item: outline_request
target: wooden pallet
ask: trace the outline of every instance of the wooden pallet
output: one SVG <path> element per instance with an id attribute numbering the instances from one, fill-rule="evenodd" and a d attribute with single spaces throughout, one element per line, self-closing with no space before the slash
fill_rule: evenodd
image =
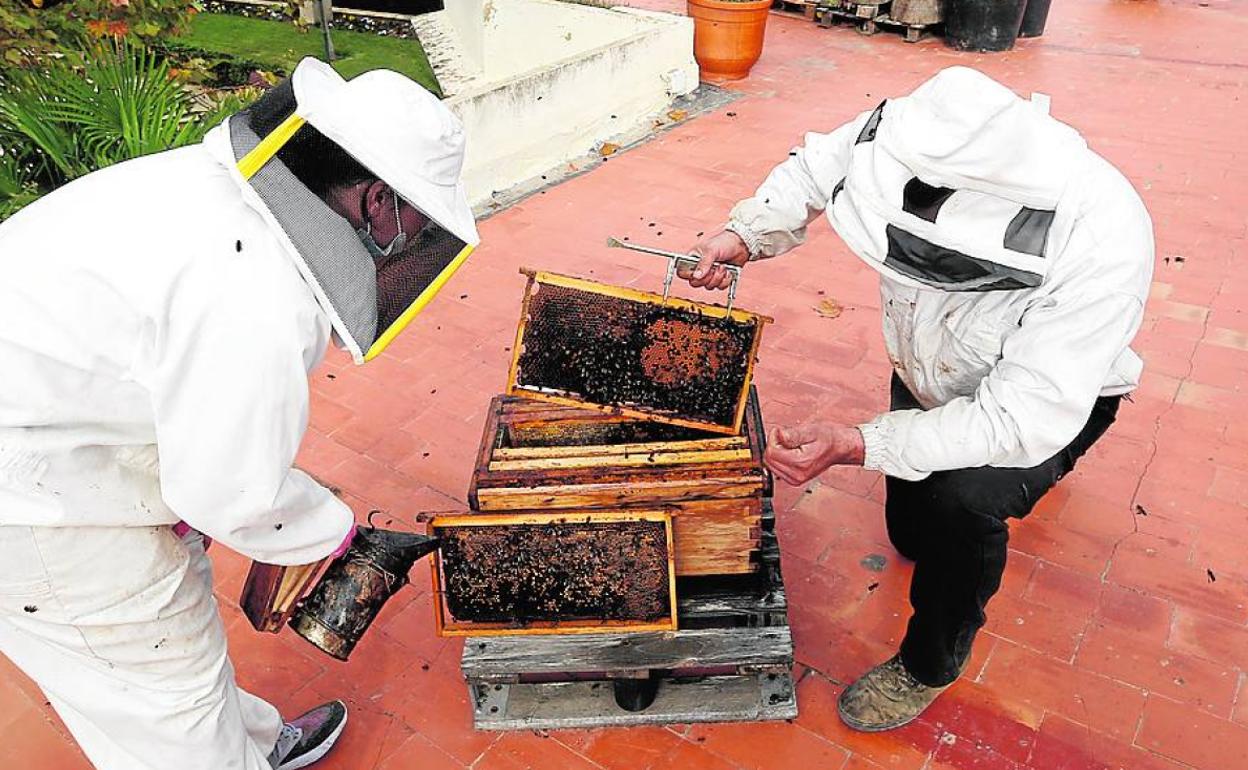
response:
<path id="1" fill-rule="evenodd" d="M 877 19 L 883 15 L 888 3 L 877 4 L 842 2 L 841 3 L 823 4 L 815 10 L 815 21 L 822 27 L 829 28 L 839 23 L 853 24 L 862 34 L 871 35 L 877 32 Z"/>
<path id="2" fill-rule="evenodd" d="M 892 19 L 887 13 L 875 19 L 877 29 L 881 27 L 888 30 L 900 32 L 906 42 L 914 43 L 919 41 L 935 28 L 941 25 L 937 24 L 918 25 L 908 24 Z"/>
<path id="3" fill-rule="evenodd" d="M 474 705 L 474 726 L 481 730 L 552 729 L 674 723 L 775 720 L 795 718 L 798 709 L 792 676 L 793 644 L 787 621 L 787 606 L 772 513 L 768 504 L 762 554 L 763 569 L 752 575 L 686 578 L 678 582 L 680 632 L 661 634 L 608 634 L 574 637 L 483 637 L 466 639 L 461 665 Z M 640 680 L 658 681 L 658 690 L 654 702 L 642 711 L 628 712 L 616 704 L 615 687 Z"/>
<path id="4" fill-rule="evenodd" d="M 819 0 L 774 0 L 772 6 L 773 10 L 788 15 L 798 15 L 810 20 L 814 20 L 816 9 L 820 4 Z"/>
<path id="5" fill-rule="evenodd" d="M 874 35 L 882 29 L 900 32 L 906 42 L 918 42 L 937 25 L 913 25 L 897 21 L 891 18 L 886 10 L 888 3 L 878 5 L 868 4 L 857 4 L 845 2 L 837 6 L 820 6 L 815 13 L 815 20 L 821 27 L 828 28 L 840 23 L 853 24 L 863 35 Z"/>

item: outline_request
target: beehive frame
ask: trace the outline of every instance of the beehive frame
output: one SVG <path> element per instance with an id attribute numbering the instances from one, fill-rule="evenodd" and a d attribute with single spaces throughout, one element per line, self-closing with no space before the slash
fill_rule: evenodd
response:
<path id="1" fill-rule="evenodd" d="M 768 317 L 738 309 L 729 310 L 723 307 L 641 291 L 553 273 L 522 268 L 521 272 L 528 278 L 509 369 L 506 393 L 568 406 L 584 407 L 603 412 L 666 423 L 731 436 L 739 435 L 744 417 L 763 326 L 773 320 Z M 589 400 L 519 385 L 520 363 L 535 290 L 542 285 L 560 287 L 654 306 L 694 312 L 713 318 L 728 318 L 736 322 L 758 324 L 747 354 L 743 386 L 737 400 L 734 417 L 730 425 L 711 421 L 691 419 L 626 405 L 599 404 Z"/>
<path id="2" fill-rule="evenodd" d="M 547 514 L 459 514 L 435 516 L 429 524 L 429 533 L 437 537 L 440 530 L 453 527 L 535 526 L 565 523 L 598 523 L 647 521 L 663 523 L 666 541 L 668 617 L 661 622 L 608 620 L 593 621 L 530 621 L 522 625 L 490 622 L 469 622 L 454 620 L 446 606 L 440 550 L 430 559 L 433 593 L 432 600 L 434 613 L 435 631 L 439 637 L 603 633 L 676 631 L 677 627 L 676 573 L 672 518 L 666 511 L 565 511 Z"/>

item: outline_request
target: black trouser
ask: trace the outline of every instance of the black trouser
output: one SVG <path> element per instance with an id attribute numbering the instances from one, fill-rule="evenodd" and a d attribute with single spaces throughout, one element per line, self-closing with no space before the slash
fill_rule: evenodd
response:
<path id="1" fill-rule="evenodd" d="M 916 483 L 887 476 L 886 520 L 889 537 L 899 552 L 916 563 L 909 593 L 913 611 L 900 652 L 904 665 L 917 680 L 930 686 L 942 686 L 955 680 L 969 656 L 973 639 L 985 621 L 984 607 L 999 588 L 1007 557 L 1008 527 L 1005 519 L 1025 517 L 1044 494 L 1075 466 L 1076 461 L 1102 436 L 1114 420 L 1122 397 L 1099 397 L 1083 430 L 1065 449 L 1032 469 L 981 467 L 937 472 Z M 922 408 L 896 375 L 892 382 L 892 410 Z"/>

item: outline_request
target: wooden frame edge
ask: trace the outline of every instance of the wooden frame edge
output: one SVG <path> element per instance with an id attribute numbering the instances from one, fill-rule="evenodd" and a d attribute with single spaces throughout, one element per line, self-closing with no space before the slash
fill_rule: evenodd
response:
<path id="1" fill-rule="evenodd" d="M 709 304 L 670 295 L 665 299 L 659 294 L 562 274 L 543 271 L 525 271 L 535 282 L 592 292 L 618 298 L 635 300 L 652 304 L 669 306 L 684 310 L 691 310 L 740 322 L 774 323 L 774 319 L 769 316 L 735 308 L 730 311 L 725 306 Z"/>
<path id="2" fill-rule="evenodd" d="M 509 385 L 509 395 L 515 395 L 559 405 L 577 407 L 612 415 L 619 415 L 633 419 L 674 425 L 732 437 L 739 433 L 739 426 L 735 429 L 730 425 L 673 417 L 622 406 L 599 405 L 565 396 L 560 396 L 517 385 Z"/>

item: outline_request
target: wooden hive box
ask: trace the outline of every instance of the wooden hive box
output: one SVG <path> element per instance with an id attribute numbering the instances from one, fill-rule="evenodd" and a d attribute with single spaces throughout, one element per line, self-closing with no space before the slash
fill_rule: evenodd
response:
<path id="1" fill-rule="evenodd" d="M 509 396 L 496 396 L 489 411 L 469 495 L 472 510 L 491 513 L 578 509 L 619 510 L 660 508 L 672 515 L 677 576 L 746 574 L 757 569 L 763 499 L 771 495 L 771 479 L 761 460 L 766 442 L 756 394 L 751 387 L 741 433 L 729 436 L 600 411 Z"/>

